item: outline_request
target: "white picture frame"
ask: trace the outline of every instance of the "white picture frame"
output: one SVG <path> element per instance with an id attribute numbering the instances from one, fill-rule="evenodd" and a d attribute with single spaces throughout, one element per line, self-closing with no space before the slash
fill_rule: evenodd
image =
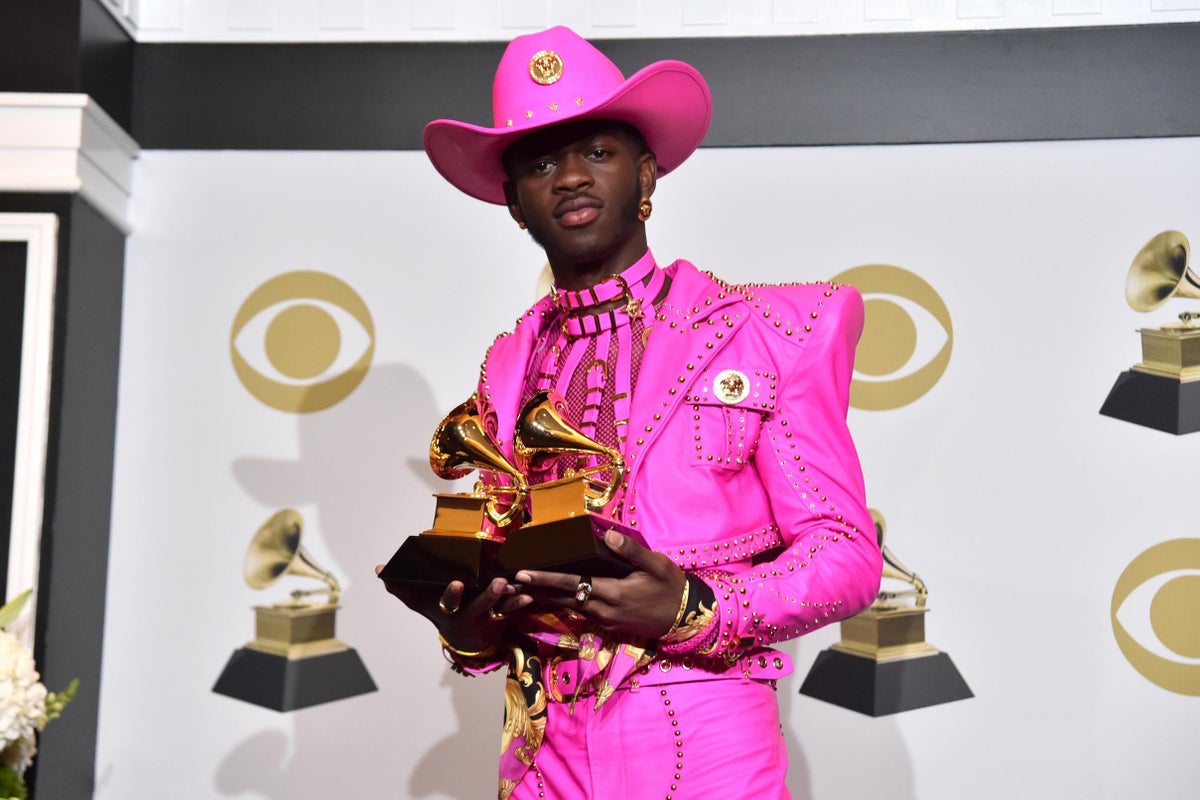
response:
<path id="1" fill-rule="evenodd" d="M 12 490 L 12 514 L 9 530 L 9 559 L 7 569 L 7 592 L 10 598 L 27 589 L 34 590 L 26 612 L 10 625 L 9 631 L 32 650 L 36 624 L 38 585 L 45 492 L 45 470 L 47 457 L 52 371 L 55 293 L 57 274 L 57 240 L 59 221 L 57 215 L 46 213 L 0 213 L 0 241 L 23 242 L 26 246 L 26 273 L 16 426 L 15 469 Z"/>

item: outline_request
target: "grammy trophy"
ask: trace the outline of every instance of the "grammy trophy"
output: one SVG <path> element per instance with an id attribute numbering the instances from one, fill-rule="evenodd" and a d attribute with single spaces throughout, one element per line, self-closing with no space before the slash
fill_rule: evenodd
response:
<path id="1" fill-rule="evenodd" d="M 1140 329 L 1143 360 L 1119 375 L 1101 409 L 1101 414 L 1177 435 L 1200 431 L 1200 327 L 1197 323 L 1200 313 L 1181 312 L 1178 323 Z M 1154 311 L 1173 297 L 1200 298 L 1200 278 L 1189 263 L 1190 247 L 1187 237 L 1179 231 L 1167 230 L 1153 237 L 1137 254 L 1127 274 L 1126 299 L 1130 307 L 1141 312 Z"/>

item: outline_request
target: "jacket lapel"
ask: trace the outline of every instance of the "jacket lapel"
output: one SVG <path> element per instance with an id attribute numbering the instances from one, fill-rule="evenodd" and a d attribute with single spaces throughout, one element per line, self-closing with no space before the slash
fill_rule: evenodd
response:
<path id="1" fill-rule="evenodd" d="M 497 443 L 507 458 L 513 458 L 513 438 L 532 349 L 542 328 L 544 319 L 554 306 L 548 294 L 521 317 L 512 333 L 503 334 L 496 339 L 484 359 L 479 384 L 482 409 L 485 415 L 490 409 L 497 417 Z"/>
<path id="2" fill-rule="evenodd" d="M 731 341 L 735 333 L 748 319 L 744 306 L 733 312 L 743 298 L 736 288 L 723 285 L 685 261 L 679 261 L 667 271 L 672 274 L 672 284 L 662 312 L 656 319 L 645 350 L 630 413 L 630 432 L 626 447 L 626 459 L 630 469 L 626 487 L 633 486 L 638 474 L 642 453 L 652 445 L 662 427 L 679 408 L 707 366 Z"/>
<path id="3" fill-rule="evenodd" d="M 630 411 L 630 432 L 626 447 L 626 460 L 630 471 L 625 484 L 630 487 L 637 477 L 641 454 L 652 444 L 662 427 L 677 410 L 705 370 L 734 337 L 737 330 L 747 321 L 747 311 L 741 303 L 743 296 L 736 287 L 727 286 L 702 273 L 687 261 L 678 261 L 667 269 L 673 281 L 663 308 L 665 319 L 656 318 L 644 354 Z M 532 349 L 553 304 L 549 295 L 523 314 L 512 333 L 499 336 L 490 349 L 483 364 L 480 382 L 480 395 L 485 414 L 490 411 L 497 415 L 497 443 L 507 457 L 512 458 L 512 441 Z"/>

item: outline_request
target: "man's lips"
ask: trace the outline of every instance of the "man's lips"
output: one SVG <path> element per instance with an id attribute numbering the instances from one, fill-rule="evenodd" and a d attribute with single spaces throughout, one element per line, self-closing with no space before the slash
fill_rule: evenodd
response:
<path id="1" fill-rule="evenodd" d="M 556 207 L 554 215 L 560 224 L 566 227 L 576 227 L 588 224 L 598 216 L 602 204 L 597 199 L 585 196 L 565 200 Z"/>

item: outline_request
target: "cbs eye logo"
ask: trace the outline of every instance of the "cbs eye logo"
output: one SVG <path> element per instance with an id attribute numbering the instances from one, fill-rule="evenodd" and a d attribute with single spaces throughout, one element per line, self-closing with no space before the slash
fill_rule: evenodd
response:
<path id="1" fill-rule="evenodd" d="M 282 412 L 305 413 L 320 411 L 341 401 L 357 388 L 365 376 L 374 353 L 375 333 L 372 317 L 360 296 L 348 284 L 324 272 L 298 271 L 278 275 L 257 288 L 241 305 L 232 324 L 230 347 L 233 366 L 240 381 L 259 401 Z"/>
<path id="2" fill-rule="evenodd" d="M 1137 556 L 1126 568 L 1119 578 L 1113 592 L 1110 612 L 1114 636 L 1123 655 L 1140 674 L 1163 689 L 1182 695 L 1200 696 L 1200 539 L 1176 539 L 1157 544 Z M 1136 639 L 1131 631 L 1138 631 Z"/>
<path id="3" fill-rule="evenodd" d="M 855 373 L 851 386 L 850 405 L 867 410 L 890 410 L 910 404 L 924 395 L 936 384 L 945 371 L 950 359 L 953 341 L 953 327 L 948 309 L 934 288 L 917 275 L 899 267 L 882 264 L 870 264 L 851 268 L 834 277 L 834 281 L 855 286 L 863 295 L 865 311 L 864 331 L 856 352 Z"/>

